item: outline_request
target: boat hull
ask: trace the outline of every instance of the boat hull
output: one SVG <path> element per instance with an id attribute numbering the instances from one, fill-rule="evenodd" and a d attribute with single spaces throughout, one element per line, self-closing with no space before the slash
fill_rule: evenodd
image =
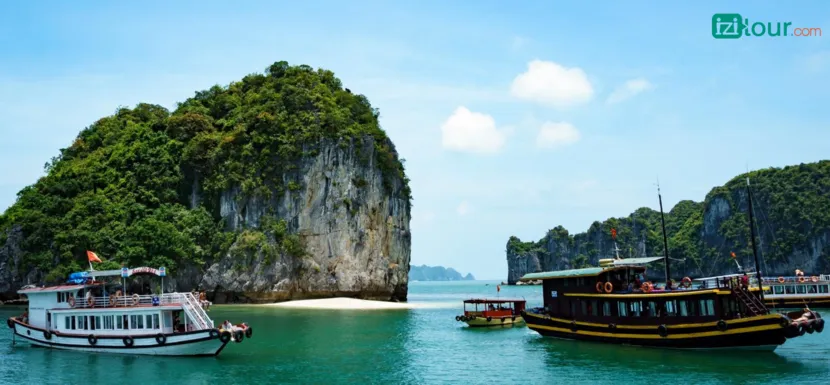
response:
<path id="1" fill-rule="evenodd" d="M 529 328 L 544 336 L 566 339 L 648 347 L 675 349 L 704 350 L 713 349 L 735 349 L 772 351 L 786 341 L 787 330 L 790 326 L 786 318 L 778 314 L 773 314 L 729 321 L 724 331 L 720 329 L 717 322 L 688 325 L 666 325 L 662 336 L 657 326 L 629 325 L 606 325 L 587 323 L 549 317 L 532 313 L 523 313 L 524 320 Z"/>
<path id="2" fill-rule="evenodd" d="M 796 308 L 810 307 L 823 308 L 830 308 L 830 296 L 822 297 L 805 297 L 791 296 L 779 298 L 771 298 L 767 295 L 764 301 L 766 306 L 771 307 Z"/>
<path id="3" fill-rule="evenodd" d="M 492 318 L 488 321 L 486 317 L 476 317 L 472 319 L 464 321 L 468 326 L 473 327 L 485 327 L 506 326 L 510 326 L 524 324 L 524 319 L 520 316 L 511 317 Z"/>
<path id="4" fill-rule="evenodd" d="M 159 343 L 156 334 L 150 335 L 137 335 L 131 336 L 133 344 L 129 345 L 124 341 L 125 336 L 116 336 L 98 335 L 94 345 L 92 344 L 88 335 L 51 334 L 47 336 L 45 330 L 27 325 L 17 321 L 13 321 L 13 332 L 19 341 L 28 343 L 33 346 L 58 349 L 97 353 L 106 353 L 142 355 L 177 356 L 217 356 L 229 342 L 223 342 L 218 336 L 218 330 L 212 329 L 180 333 L 164 334 L 165 340 L 163 344 Z"/>

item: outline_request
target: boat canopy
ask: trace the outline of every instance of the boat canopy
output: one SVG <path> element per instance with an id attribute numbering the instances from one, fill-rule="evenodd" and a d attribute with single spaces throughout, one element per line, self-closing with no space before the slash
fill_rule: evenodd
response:
<path id="1" fill-rule="evenodd" d="M 655 261 L 664 259 L 664 257 L 644 257 L 642 258 L 631 258 L 616 260 L 613 261 L 613 265 L 616 266 L 642 265 L 650 263 Z"/>
<path id="2" fill-rule="evenodd" d="M 483 304 L 496 303 L 524 303 L 527 301 L 524 299 L 520 299 L 500 298 L 494 299 L 480 298 L 472 299 L 464 300 L 464 303 L 476 304 L 480 304 L 485 303 Z"/>
<path id="3" fill-rule="evenodd" d="M 586 276 L 596 276 L 607 270 L 611 270 L 614 268 L 589 267 L 591 268 L 586 268 L 546 272 L 530 273 L 523 276 L 519 281 L 528 281 L 549 279 L 558 278 L 583 277 Z"/>

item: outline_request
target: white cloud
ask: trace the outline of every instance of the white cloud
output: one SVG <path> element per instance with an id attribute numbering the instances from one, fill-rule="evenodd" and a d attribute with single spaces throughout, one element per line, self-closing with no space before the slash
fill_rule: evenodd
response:
<path id="1" fill-rule="evenodd" d="M 510 91 L 511 95 L 518 98 L 556 107 L 567 107 L 587 102 L 592 98 L 594 91 L 584 71 L 579 67 L 567 68 L 554 62 L 537 60 L 533 60 L 528 65 L 527 71 L 519 75 L 513 80 Z"/>
<path id="2" fill-rule="evenodd" d="M 458 215 L 463 216 L 469 213 L 470 211 L 470 207 L 467 201 L 462 201 L 459 205 L 456 210 L 458 214 Z"/>
<path id="3" fill-rule="evenodd" d="M 552 148 L 566 146 L 575 143 L 580 140 L 580 133 L 572 124 L 565 122 L 545 122 L 539 130 L 536 140 L 537 147 L 542 148 Z"/>
<path id="4" fill-rule="evenodd" d="M 631 98 L 643 92 L 653 89 L 654 87 L 649 81 L 643 78 L 638 78 L 629 80 L 615 89 L 610 95 L 607 100 L 607 104 L 613 104 L 621 102 Z"/>
<path id="5" fill-rule="evenodd" d="M 505 145 L 507 132 L 497 129 L 495 121 L 490 115 L 471 111 L 461 105 L 453 113 L 441 126 L 442 134 L 442 146 L 446 149 L 463 152 L 478 153 L 496 153 Z"/>

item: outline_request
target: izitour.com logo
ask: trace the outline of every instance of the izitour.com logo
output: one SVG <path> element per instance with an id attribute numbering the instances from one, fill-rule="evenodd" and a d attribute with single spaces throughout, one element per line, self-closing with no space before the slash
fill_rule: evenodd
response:
<path id="1" fill-rule="evenodd" d="M 822 32 L 821 28 L 811 27 L 812 28 L 795 27 L 791 21 L 784 22 L 780 21 L 774 22 L 753 22 L 737 13 L 719 13 L 712 16 L 712 36 L 717 39 L 737 39 L 743 37 L 760 37 L 764 36 L 769 37 L 784 37 L 788 36 L 805 37 L 822 37 Z"/>

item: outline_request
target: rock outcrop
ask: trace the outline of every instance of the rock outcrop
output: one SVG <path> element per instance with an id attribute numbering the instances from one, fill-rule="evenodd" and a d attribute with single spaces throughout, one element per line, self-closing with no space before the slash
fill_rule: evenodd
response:
<path id="1" fill-rule="evenodd" d="M 762 274 L 775 275 L 792 275 L 797 268 L 812 274 L 829 273 L 830 266 L 830 215 L 826 209 L 830 204 L 830 160 L 816 163 L 755 171 L 735 178 L 724 186 L 714 188 L 703 202 L 681 201 L 665 215 L 672 275 L 674 279 L 734 273 L 741 267 L 754 269 L 754 260 L 749 240 L 747 178 L 751 178 L 757 242 Z M 659 211 L 642 207 L 627 217 L 594 222 L 586 232 L 571 235 L 561 225 L 550 230 L 537 242 L 523 242 L 514 236 L 507 241 L 508 283 L 513 284 L 526 273 L 585 267 L 598 265 L 598 259 L 615 257 L 611 228 L 615 229 L 621 257 L 662 257 L 664 253 Z M 649 266 L 650 275 L 661 280 L 665 266 L 661 260 Z M 737 258 L 730 257 L 733 251 Z"/>
<path id="2" fill-rule="evenodd" d="M 363 95 L 353 94 L 329 71 L 279 62 L 270 66 L 264 74 L 250 74 L 240 81 L 198 92 L 172 112 L 158 105 L 140 104 L 133 109 L 122 108 L 81 131 L 77 138 L 46 166 L 47 175 L 19 193 L 17 202 L 0 216 L 0 300 L 14 299 L 20 286 L 62 282 L 71 271 L 86 270 L 86 250 L 93 250 L 105 260 L 97 269 L 113 269 L 122 266 L 167 266 L 170 277 L 164 280 L 165 290 L 204 290 L 214 302 L 259 302 L 337 296 L 406 301 L 411 241 L 410 227 L 411 195 L 402 160 L 378 122 L 379 113 Z M 144 287 L 144 280 L 136 279 L 135 286 Z"/>
<path id="3" fill-rule="evenodd" d="M 410 279 L 413 281 L 452 281 L 475 280 L 475 278 L 470 272 L 465 276 L 452 268 L 446 268 L 442 266 L 432 266 L 423 265 L 419 266 L 411 266 L 410 273 Z"/>

